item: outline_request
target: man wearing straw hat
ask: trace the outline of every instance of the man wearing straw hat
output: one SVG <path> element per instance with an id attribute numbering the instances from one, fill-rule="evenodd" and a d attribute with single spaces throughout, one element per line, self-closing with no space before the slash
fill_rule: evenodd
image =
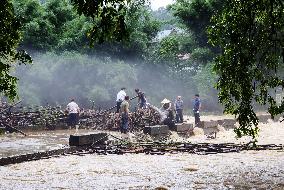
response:
<path id="1" fill-rule="evenodd" d="M 163 124 L 168 125 L 170 128 L 173 124 L 174 126 L 174 117 L 173 110 L 171 108 L 171 101 L 165 98 L 162 102 L 161 101 L 162 107 L 160 109 L 152 105 L 149 105 L 149 108 L 151 108 L 157 111 L 158 113 L 159 111 L 160 119 L 160 123 Z"/>

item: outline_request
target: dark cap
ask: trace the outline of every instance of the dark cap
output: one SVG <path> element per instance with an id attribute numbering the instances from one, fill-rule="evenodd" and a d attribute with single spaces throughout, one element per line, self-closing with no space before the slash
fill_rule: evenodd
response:
<path id="1" fill-rule="evenodd" d="M 125 96 L 125 100 L 129 100 L 129 96 Z"/>
<path id="2" fill-rule="evenodd" d="M 195 94 L 195 96 L 199 97 L 199 94 Z"/>
<path id="3" fill-rule="evenodd" d="M 126 90 L 126 88 L 124 87 L 122 87 L 121 90 Z"/>

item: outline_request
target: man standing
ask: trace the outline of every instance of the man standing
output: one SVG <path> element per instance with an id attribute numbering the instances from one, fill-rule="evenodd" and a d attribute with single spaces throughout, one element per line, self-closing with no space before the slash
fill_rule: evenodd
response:
<path id="1" fill-rule="evenodd" d="M 124 88 L 120 88 L 122 89 L 118 92 L 116 102 L 116 109 L 117 107 L 116 113 L 119 113 L 120 108 L 121 104 L 124 100 L 126 95 L 126 91 L 125 93 L 126 88 L 122 87 Z"/>
<path id="2" fill-rule="evenodd" d="M 200 123 L 200 114 L 199 114 L 201 107 L 201 101 L 199 97 L 199 94 L 195 94 L 194 100 L 193 103 L 193 109 L 195 120 L 195 127 L 198 127 Z"/>
<path id="3" fill-rule="evenodd" d="M 183 99 L 182 101 L 181 96 L 177 96 L 177 100 L 176 98 L 175 102 L 176 118 L 176 122 L 179 123 L 183 123 Z"/>
<path id="4" fill-rule="evenodd" d="M 71 98 L 70 104 L 69 102 L 66 109 L 66 110 L 68 113 L 68 118 L 67 122 L 68 126 L 73 127 L 74 127 L 78 124 L 79 120 L 79 117 L 80 109 L 77 103 L 76 104 L 74 98 Z"/>
<path id="5" fill-rule="evenodd" d="M 121 120 L 121 133 L 127 133 L 128 129 L 129 115 L 129 96 L 125 96 L 125 98 L 123 102 L 121 103 L 120 108 L 120 112 L 122 117 Z"/>
<path id="6" fill-rule="evenodd" d="M 145 94 L 138 89 L 135 89 L 136 94 L 137 92 L 138 100 L 139 108 L 142 108 L 140 109 L 145 108 L 146 108 L 146 99 Z"/>

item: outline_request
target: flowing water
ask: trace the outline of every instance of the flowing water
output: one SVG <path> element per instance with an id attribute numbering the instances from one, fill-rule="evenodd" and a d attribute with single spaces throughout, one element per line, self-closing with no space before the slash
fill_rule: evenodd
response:
<path id="1" fill-rule="evenodd" d="M 0 166 L 0 189 L 78 189 L 154 189 L 158 187 L 168 189 L 279 189 L 284 189 L 284 151 L 268 151 L 243 151 L 239 153 L 232 153 L 208 155 L 200 155 L 184 153 L 159 155 L 132 154 L 118 155 L 98 155 L 94 154 L 82 156 L 66 156 L 5 166 Z M 0 156 L 14 155 L 23 153 L 54 149 L 64 147 L 68 142 L 69 135 L 75 133 L 75 129 L 71 130 L 42 132 L 30 132 L 28 137 L 13 134 L 0 137 Z M 184 140 L 194 142 L 198 142 L 219 143 L 223 142 L 240 143 L 246 143 L 251 139 L 247 138 L 243 138 L 236 140 L 233 131 L 220 128 L 216 139 L 209 139 L 204 135 L 198 135 L 189 137 L 182 137 L 173 132 L 171 139 L 177 141 Z M 260 131 L 259 144 L 284 144 L 284 123 L 271 122 L 267 124 L 260 124 Z M 94 131 L 82 130 L 79 129 L 78 133 L 89 133 Z M 113 134 L 121 138 L 127 137 L 114 132 Z"/>

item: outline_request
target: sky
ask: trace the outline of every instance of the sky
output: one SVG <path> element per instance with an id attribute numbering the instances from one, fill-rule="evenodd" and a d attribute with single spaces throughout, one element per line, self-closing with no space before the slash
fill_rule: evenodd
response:
<path id="1" fill-rule="evenodd" d="M 151 2 L 151 6 L 153 10 L 156 10 L 160 7 L 164 7 L 168 5 L 169 4 L 173 3 L 175 1 L 173 0 L 150 0 Z"/>

